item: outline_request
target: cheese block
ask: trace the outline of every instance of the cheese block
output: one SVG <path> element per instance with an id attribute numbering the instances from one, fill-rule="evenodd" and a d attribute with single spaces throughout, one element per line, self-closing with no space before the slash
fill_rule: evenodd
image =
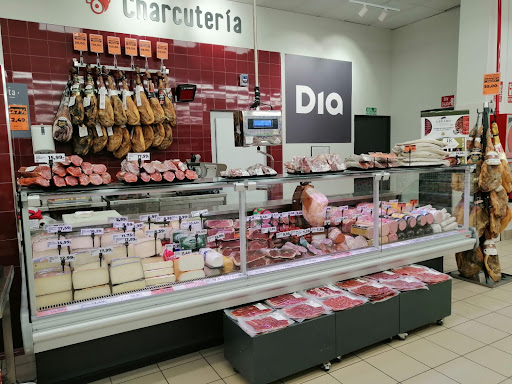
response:
<path id="1" fill-rule="evenodd" d="M 173 275 L 174 271 L 175 270 L 171 267 L 169 268 L 156 269 L 154 270 L 144 271 L 144 275 L 145 279 L 161 276 L 169 275 Z"/>
<path id="2" fill-rule="evenodd" d="M 100 268 L 99 268 L 82 269 L 84 270 L 74 271 L 72 275 L 73 285 L 74 289 L 82 289 L 107 284 L 109 283 L 109 273 L 108 268 L 104 267 Z"/>
<path id="3" fill-rule="evenodd" d="M 135 262 L 140 263 L 141 261 L 142 260 L 138 257 L 125 257 L 123 258 L 112 260 L 111 266 L 113 267 L 115 266 L 122 265 Z"/>
<path id="4" fill-rule="evenodd" d="M 221 269 L 217 268 L 210 268 L 207 266 L 206 265 L 204 269 L 205 275 L 205 276 L 210 277 L 217 276 L 221 275 Z"/>
<path id="5" fill-rule="evenodd" d="M 230 273 L 234 271 L 234 262 L 232 258 L 227 256 L 223 256 L 224 265 L 221 271 L 222 274 L 225 274 Z"/>
<path id="6" fill-rule="evenodd" d="M 146 288 L 146 285 L 145 280 L 137 280 L 139 281 L 134 281 L 112 286 L 112 293 L 115 294 L 125 293 L 128 292 L 142 289 Z"/>
<path id="7" fill-rule="evenodd" d="M 104 259 L 109 265 L 114 260 L 124 258 L 131 257 L 135 256 L 134 252 L 134 248 L 129 246 L 127 247 L 124 245 L 120 245 L 112 247 L 113 253 L 104 255 Z"/>
<path id="8" fill-rule="evenodd" d="M 84 289 L 76 290 L 75 289 L 74 296 L 75 301 L 82 300 L 86 300 L 94 298 L 102 297 L 103 296 L 107 296 L 111 294 L 111 289 L 109 285 L 105 285 L 97 286 L 93 287 Z"/>
<path id="9" fill-rule="evenodd" d="M 143 269 L 146 271 L 157 269 L 168 268 L 174 268 L 173 260 L 165 261 L 163 257 L 159 256 L 156 257 L 154 257 L 142 259 Z"/>
<path id="10" fill-rule="evenodd" d="M 100 262 L 98 258 L 96 258 L 97 260 L 87 263 L 77 265 L 76 264 L 74 270 L 73 268 L 73 272 L 76 272 L 85 270 L 90 269 L 107 268 L 107 264 L 104 262 Z"/>
<path id="11" fill-rule="evenodd" d="M 203 269 L 199 270 L 196 270 L 184 272 L 178 275 L 177 273 L 177 280 L 180 282 L 198 279 L 205 278 L 205 273 Z"/>
<path id="12" fill-rule="evenodd" d="M 66 291 L 40 296 L 36 296 L 36 307 L 39 308 L 69 303 L 73 301 L 73 294 L 71 290 Z"/>
<path id="13" fill-rule="evenodd" d="M 192 254 L 184 255 L 175 260 L 174 261 L 174 268 L 176 273 L 178 274 L 182 272 L 190 271 L 195 270 L 202 270 L 204 267 L 204 260 L 203 256 L 197 253 Z"/>
<path id="14" fill-rule="evenodd" d="M 42 270 L 34 273 L 34 283 L 36 296 L 46 295 L 60 292 L 71 291 L 72 287 L 71 269 L 67 265 L 64 270 L 60 267 Z"/>
<path id="15" fill-rule="evenodd" d="M 121 230 L 115 229 L 110 229 L 105 231 L 105 232 L 101 237 L 101 247 L 108 247 L 112 246 L 117 245 L 113 237 L 115 235 L 125 233 Z M 144 231 L 140 230 L 136 230 L 135 233 L 135 237 L 138 238 L 142 238 L 146 235 L 144 235 Z"/>
<path id="16" fill-rule="evenodd" d="M 172 274 L 173 275 L 167 275 L 155 277 L 147 278 L 146 277 L 145 282 L 147 287 L 172 283 L 176 282 L 176 276 Z"/>
<path id="17" fill-rule="evenodd" d="M 74 250 L 87 249 L 95 248 L 100 246 L 100 240 L 99 236 L 95 236 L 94 241 L 94 243 L 92 237 L 93 236 L 74 236 L 74 237 L 67 238 L 72 241 L 70 249 Z"/>
<path id="18" fill-rule="evenodd" d="M 52 256 L 56 256 L 60 254 L 59 253 L 58 249 L 47 249 L 43 251 L 41 251 L 33 252 L 33 260 L 36 261 Z M 62 247 L 61 250 L 60 255 L 65 256 L 65 255 L 69 255 L 68 247 Z"/>
<path id="19" fill-rule="evenodd" d="M 49 249 L 47 247 L 47 242 L 53 240 L 58 240 L 59 238 L 56 234 L 44 234 L 46 235 L 41 235 L 33 238 L 32 243 L 32 251 L 35 252 L 43 252 Z M 63 240 L 67 238 L 64 236 L 65 235 L 61 235 L 59 239 Z"/>
<path id="20" fill-rule="evenodd" d="M 36 272 L 45 269 L 56 268 L 61 267 L 61 263 L 60 262 L 56 262 L 50 263 L 49 261 L 49 257 L 45 258 L 43 258 L 33 262 L 33 268 L 34 272 Z"/>
<path id="21" fill-rule="evenodd" d="M 210 248 L 202 248 L 199 252 L 204 258 L 206 266 L 210 267 L 211 268 L 219 268 L 223 267 L 224 262 L 223 261 L 223 256 L 219 252 L 215 251 Z"/>
<path id="22" fill-rule="evenodd" d="M 120 284 L 132 281 L 139 280 L 144 278 L 144 274 L 141 262 L 133 262 L 124 264 L 111 266 L 110 273 L 112 284 Z"/>
<path id="23" fill-rule="evenodd" d="M 136 243 L 129 245 L 133 250 L 133 254 L 138 257 L 143 258 L 147 258 L 155 256 L 161 254 L 163 250 L 162 242 L 157 239 L 157 240 L 149 238 L 142 238 L 138 239 Z"/>
<path id="24" fill-rule="evenodd" d="M 78 265 L 79 266 L 96 262 L 99 264 L 100 259 L 99 256 L 93 255 L 92 256 L 90 251 L 83 251 L 83 250 L 76 253 L 75 254 L 75 260 L 70 263 L 72 268 L 72 269 L 76 269 Z M 101 261 L 102 267 L 104 263 L 106 265 L 108 264 L 104 256 Z"/>

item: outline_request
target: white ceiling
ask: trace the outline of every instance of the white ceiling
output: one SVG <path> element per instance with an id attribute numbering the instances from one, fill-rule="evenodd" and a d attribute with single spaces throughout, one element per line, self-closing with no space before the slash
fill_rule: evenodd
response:
<path id="1" fill-rule="evenodd" d="M 379 22 L 378 17 L 382 10 L 377 8 L 369 7 L 368 11 L 364 17 L 360 17 L 357 13 L 361 10 L 362 5 L 348 2 L 350 0 L 257 0 L 258 6 L 320 17 L 330 19 L 351 22 L 364 25 L 390 29 L 395 29 L 433 16 L 441 13 L 449 9 L 460 5 L 460 0 L 361 0 L 366 2 L 400 9 L 400 12 L 388 11 L 388 15 L 384 22 Z M 252 4 L 254 0 L 229 0 L 231 1 Z"/>

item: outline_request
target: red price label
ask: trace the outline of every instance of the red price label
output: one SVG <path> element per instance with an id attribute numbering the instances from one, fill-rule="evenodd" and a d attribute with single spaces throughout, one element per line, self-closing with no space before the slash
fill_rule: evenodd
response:
<path id="1" fill-rule="evenodd" d="M 103 40 L 103 36 L 99 35 L 91 34 L 89 37 L 90 41 L 90 44 L 91 52 L 98 53 L 100 54 L 104 52 Z"/>
<path id="2" fill-rule="evenodd" d="M 148 58 L 152 57 L 151 44 L 151 42 L 146 40 L 140 40 L 139 44 L 140 52 L 140 56 L 147 58 Z"/>
<path id="3" fill-rule="evenodd" d="M 86 52 L 88 49 L 87 34 L 85 33 L 80 33 L 77 32 L 73 33 L 73 38 L 74 50 L 79 51 Z"/>
<path id="4" fill-rule="evenodd" d="M 157 42 L 157 58 L 163 60 L 168 60 L 168 44 L 166 43 L 161 42 Z"/>
<path id="5" fill-rule="evenodd" d="M 138 54 L 138 44 L 136 39 L 130 38 L 125 38 L 125 51 L 126 55 L 133 56 L 137 56 Z"/>

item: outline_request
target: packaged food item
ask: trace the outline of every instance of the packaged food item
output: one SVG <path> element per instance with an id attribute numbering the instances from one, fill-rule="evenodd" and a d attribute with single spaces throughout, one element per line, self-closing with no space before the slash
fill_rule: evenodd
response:
<path id="1" fill-rule="evenodd" d="M 349 280 L 338 282 L 336 283 L 336 287 L 337 286 L 344 289 L 348 289 L 357 287 L 362 286 L 368 283 L 368 280 L 360 279 L 351 279 L 353 280 Z"/>
<path id="2" fill-rule="evenodd" d="M 330 313 L 330 310 L 325 307 L 320 303 L 316 301 L 312 300 L 307 300 L 309 301 L 286 307 L 280 310 L 285 316 L 298 322 L 302 322 L 302 321 L 315 318 Z"/>
<path id="3" fill-rule="evenodd" d="M 350 309 L 364 304 L 368 302 L 368 298 L 360 296 L 355 295 L 349 292 L 343 292 L 342 294 L 334 297 L 328 298 L 322 301 L 322 304 L 327 307 L 333 311 L 338 311 Z"/>
<path id="4" fill-rule="evenodd" d="M 259 334 L 263 334 L 277 331 L 285 328 L 294 323 L 293 320 L 287 318 L 281 314 L 276 312 L 264 316 L 247 320 L 241 319 L 239 322 L 240 327 L 248 334 L 253 337 Z"/>
<path id="5" fill-rule="evenodd" d="M 398 278 L 402 275 L 389 271 L 384 271 L 382 272 L 381 272 L 366 276 L 366 278 L 379 281 L 389 280 L 393 280 Z"/>
<path id="6" fill-rule="evenodd" d="M 327 285 L 325 286 L 319 287 L 311 289 L 306 290 L 305 293 L 306 295 L 321 299 L 332 297 L 336 296 L 344 292 L 343 291 L 343 290 L 333 285 Z"/>
<path id="7" fill-rule="evenodd" d="M 267 306 L 261 303 L 251 304 L 234 309 L 226 310 L 225 313 L 230 317 L 236 320 L 253 318 L 271 313 L 273 310 Z"/>
<path id="8" fill-rule="evenodd" d="M 303 302 L 309 301 L 307 298 L 298 293 L 292 293 L 290 294 L 286 294 L 282 295 L 266 300 L 266 304 L 274 308 L 282 308 Z"/>
<path id="9" fill-rule="evenodd" d="M 348 288 L 349 291 L 357 295 L 364 296 L 368 298 L 372 302 L 379 302 L 387 300 L 393 297 L 398 295 L 397 291 L 376 282 L 369 282 L 365 284 L 357 287 Z"/>
<path id="10" fill-rule="evenodd" d="M 429 289 L 424 283 L 417 279 L 413 277 L 407 276 L 402 276 L 398 278 L 393 280 L 387 280 L 380 282 L 385 286 L 402 292 L 421 289 Z"/>

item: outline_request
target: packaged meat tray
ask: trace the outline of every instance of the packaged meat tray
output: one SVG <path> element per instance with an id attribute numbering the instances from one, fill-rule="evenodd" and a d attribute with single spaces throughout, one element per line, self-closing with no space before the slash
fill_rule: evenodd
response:
<path id="1" fill-rule="evenodd" d="M 239 322 L 239 326 L 248 334 L 253 337 L 260 334 L 264 334 L 277 331 L 285 328 L 294 323 L 293 321 L 276 312 L 260 317 L 247 320 L 241 319 Z"/>
<path id="2" fill-rule="evenodd" d="M 385 286 L 402 292 L 421 289 L 429 289 L 424 283 L 417 279 L 413 277 L 407 276 L 402 276 L 397 279 L 381 281 L 381 284 Z"/>
<path id="3" fill-rule="evenodd" d="M 344 289 L 348 289 L 362 286 L 368 283 L 368 281 L 363 279 L 352 279 L 354 280 L 349 280 L 338 282 L 336 283 L 336 287 L 337 286 Z"/>
<path id="4" fill-rule="evenodd" d="M 452 278 L 448 275 L 434 270 L 429 270 L 422 272 L 416 273 L 412 276 L 416 279 L 422 282 L 430 285 L 439 283 L 450 280 Z"/>
<path id="5" fill-rule="evenodd" d="M 427 267 L 418 265 L 408 265 L 410 266 L 401 267 L 393 270 L 393 273 L 394 272 L 401 275 L 414 275 L 418 273 L 427 272 L 431 270 Z"/>
<path id="6" fill-rule="evenodd" d="M 323 299 L 337 296 L 343 293 L 343 290 L 335 286 L 331 285 L 326 285 L 328 286 L 324 286 L 311 289 L 307 290 L 304 292 L 306 295 L 314 297 L 318 299 Z"/>
<path id="7" fill-rule="evenodd" d="M 261 303 L 252 304 L 234 309 L 227 310 L 225 311 L 227 315 L 236 320 L 253 318 L 271 313 L 273 310 L 265 305 Z"/>
<path id="8" fill-rule="evenodd" d="M 349 291 L 357 295 L 364 296 L 368 298 L 372 302 L 378 302 L 387 300 L 399 294 L 396 290 L 395 290 L 378 283 L 374 282 L 369 282 L 357 287 L 348 288 Z"/>
<path id="9" fill-rule="evenodd" d="M 327 299 L 322 301 L 322 304 L 327 307 L 333 311 L 340 311 L 350 309 L 364 304 L 368 302 L 368 298 L 352 294 L 349 292 L 344 292 L 343 294 L 333 297 Z"/>
<path id="10" fill-rule="evenodd" d="M 265 303 L 270 306 L 274 308 L 282 308 L 293 305 L 308 301 L 308 299 L 298 293 L 293 293 L 289 294 L 285 294 L 267 300 Z"/>
<path id="11" fill-rule="evenodd" d="M 307 300 L 309 301 L 286 307 L 280 310 L 285 316 L 298 322 L 302 322 L 302 321 L 315 318 L 330 313 L 330 311 L 320 303 L 312 300 Z"/>
<path id="12" fill-rule="evenodd" d="M 390 271 L 384 271 L 382 272 L 381 272 L 366 276 L 366 278 L 379 281 L 392 280 L 400 278 L 401 275 Z"/>

